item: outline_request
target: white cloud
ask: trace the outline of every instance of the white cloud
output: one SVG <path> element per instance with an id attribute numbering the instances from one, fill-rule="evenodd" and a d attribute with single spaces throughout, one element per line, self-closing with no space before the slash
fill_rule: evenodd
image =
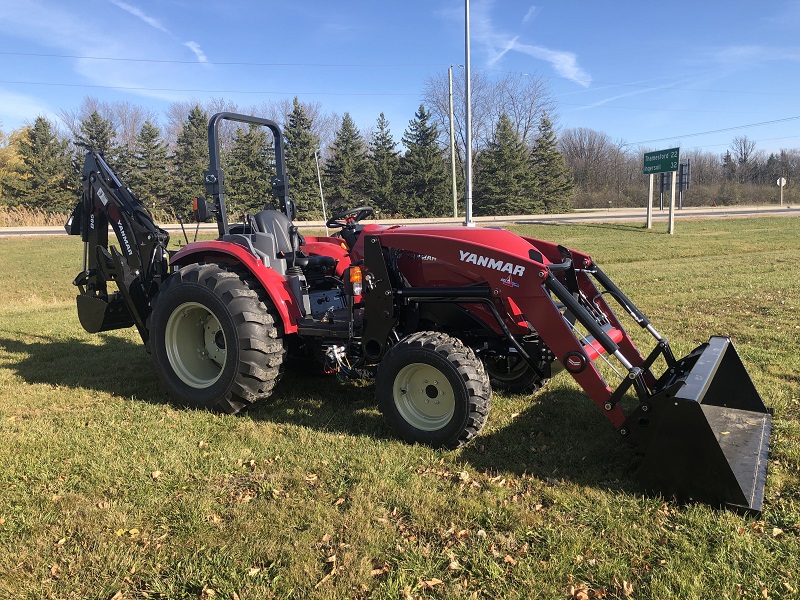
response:
<path id="1" fill-rule="evenodd" d="M 27 122 L 31 122 L 38 116 L 44 116 L 53 121 L 57 119 L 55 111 L 35 97 L 6 90 L 0 89 L 0 122 L 0 126 L 5 130 L 17 129 Z"/>
<path id="2" fill-rule="evenodd" d="M 193 41 L 184 42 L 184 46 L 188 47 L 195 55 L 200 63 L 208 63 L 208 59 L 198 43 Z"/>
<path id="3" fill-rule="evenodd" d="M 540 11 L 538 7 L 532 4 L 528 10 L 524 17 L 523 16 L 522 25 L 526 24 L 530 21 L 533 20 Z"/>
<path id="4" fill-rule="evenodd" d="M 520 36 L 502 32 L 496 29 L 490 15 L 494 0 L 485 0 L 474 4 L 470 17 L 472 30 L 475 41 L 483 46 L 489 57 L 488 62 L 490 66 L 495 66 L 508 52 L 518 52 L 539 60 L 547 61 L 559 75 L 585 87 L 589 86 L 592 80 L 590 75 L 579 66 L 577 56 L 571 52 L 552 49 L 537 45 L 519 42 Z M 535 15 L 536 7 L 532 6 L 523 20 L 523 24 Z"/>
<path id="5" fill-rule="evenodd" d="M 110 2 L 119 8 L 138 18 L 150 26 L 165 33 L 172 35 L 170 31 L 158 20 L 146 14 L 140 9 L 137 7 L 118 0 L 110 0 Z"/>

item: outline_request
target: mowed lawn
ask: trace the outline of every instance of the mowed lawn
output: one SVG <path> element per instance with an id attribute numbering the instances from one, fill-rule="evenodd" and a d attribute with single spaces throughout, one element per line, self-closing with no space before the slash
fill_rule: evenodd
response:
<path id="1" fill-rule="evenodd" d="M 731 335 L 756 386 L 775 415 L 764 512 L 757 520 L 699 505 L 682 506 L 640 493 L 634 474 L 638 462 L 612 426 L 565 372 L 534 396 L 494 394 L 489 423 L 474 444 L 456 453 L 406 445 L 391 436 L 377 411 L 370 382 L 340 383 L 309 362 L 290 367 L 273 398 L 240 417 L 223 416 L 172 407 L 158 383 L 148 356 L 134 328 L 89 336 L 78 323 L 71 282 L 81 267 L 82 245 L 78 237 L 0 238 L 0 598 L 186 599 L 339 598 L 790 598 L 800 594 L 800 218 L 678 222 L 677 236 L 632 225 L 525 226 L 515 230 L 589 252 L 683 355 L 713 334 Z"/>

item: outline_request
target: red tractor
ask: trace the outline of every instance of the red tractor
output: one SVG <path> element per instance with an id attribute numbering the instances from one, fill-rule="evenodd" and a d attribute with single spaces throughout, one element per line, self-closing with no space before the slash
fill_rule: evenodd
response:
<path id="1" fill-rule="evenodd" d="M 331 237 L 303 237 L 294 226 L 281 131 L 272 120 L 221 112 L 209 122 L 210 169 L 204 175 L 209 202 L 199 198 L 194 211 L 198 221 L 216 217 L 218 239 L 189 243 L 177 252 L 167 251 L 169 236 L 96 152 L 87 152 L 83 175 L 83 195 L 65 228 L 85 241 L 84 268 L 75 281 L 80 322 L 89 333 L 136 325 L 169 394 L 178 404 L 234 413 L 270 396 L 293 353 L 311 351 L 328 370 L 351 376 L 374 371 L 377 403 L 389 427 L 404 440 L 455 449 L 477 436 L 488 418 L 492 388 L 531 393 L 562 369 L 571 375 L 619 431 L 644 456 L 639 473 L 645 488 L 684 500 L 692 499 L 747 511 L 761 511 L 772 420 L 729 338 L 713 337 L 680 360 L 673 356 L 669 343 L 588 255 L 547 241 L 520 236 L 503 229 L 430 226 L 386 226 L 362 221 L 374 212 L 366 205 L 332 217 L 326 225 L 339 230 Z M 269 127 L 274 138 L 276 173 L 271 185 L 278 202 L 234 225 L 228 224 L 218 128 L 224 119 Z M 612 301 L 653 336 L 655 347 L 645 356 L 640 353 L 612 310 Z M 598 369 L 601 360 L 617 372 L 622 382 L 612 388 Z M 120 249 L 107 245 L 109 224 L 119 241 Z M 662 375 L 653 372 L 656 360 L 667 365 Z"/>

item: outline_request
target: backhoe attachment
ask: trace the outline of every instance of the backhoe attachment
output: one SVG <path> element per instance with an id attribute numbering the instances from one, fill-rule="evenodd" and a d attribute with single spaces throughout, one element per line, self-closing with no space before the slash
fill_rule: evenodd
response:
<path id="1" fill-rule="evenodd" d="M 148 338 L 146 319 L 150 311 L 150 299 L 155 295 L 161 282 L 169 273 L 167 245 L 170 235 L 155 224 L 149 212 L 133 193 L 123 185 L 100 154 L 90 150 L 86 155 L 81 179 L 83 187 L 82 196 L 65 226 L 66 232 L 71 235 L 81 235 L 84 245 L 84 267 L 72 283 L 78 287 L 77 304 L 79 319 L 86 332 L 95 333 L 135 325 L 146 344 Z M 121 251 L 107 243 L 109 225 L 116 235 Z M 117 291 L 109 291 L 108 282 L 116 283 Z"/>

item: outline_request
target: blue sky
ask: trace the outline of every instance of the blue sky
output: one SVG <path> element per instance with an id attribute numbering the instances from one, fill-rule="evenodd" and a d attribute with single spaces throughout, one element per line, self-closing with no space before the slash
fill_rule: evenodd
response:
<path id="1" fill-rule="evenodd" d="M 464 0 L 339 1 L 174 0 L 2 0 L 0 12 L 0 128 L 8 132 L 41 114 L 55 118 L 60 109 L 76 110 L 85 96 L 139 104 L 163 115 L 170 102 L 191 99 L 227 98 L 245 107 L 292 97 L 321 102 L 326 111 L 351 114 L 360 128 L 369 129 L 383 110 L 397 141 L 419 105 L 425 79 L 464 62 Z M 535 74 L 548 80 L 557 108 L 558 127 L 586 127 L 606 132 L 612 139 L 655 148 L 676 146 L 723 152 L 735 135 L 746 135 L 766 151 L 800 146 L 800 0 L 673 2 L 632 2 L 471 0 L 472 68 L 492 76 L 508 72 Z M 700 135 L 692 134 L 768 122 L 780 122 Z"/>

